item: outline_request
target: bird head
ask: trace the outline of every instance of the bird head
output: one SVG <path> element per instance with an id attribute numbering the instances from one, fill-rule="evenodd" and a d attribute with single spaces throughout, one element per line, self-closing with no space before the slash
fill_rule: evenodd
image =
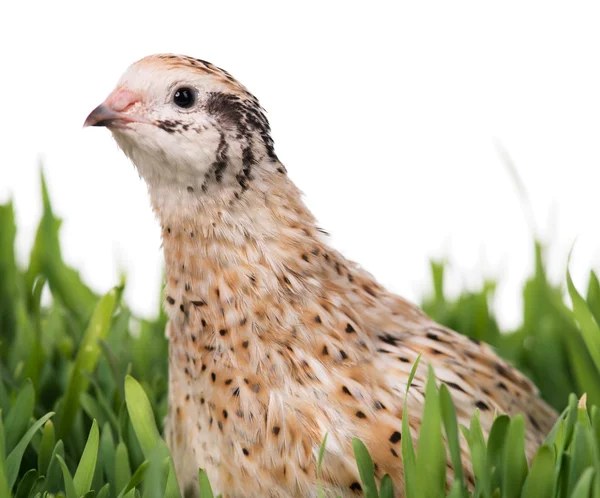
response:
<path id="1" fill-rule="evenodd" d="M 228 185 L 244 190 L 252 176 L 252 167 L 263 161 L 277 163 L 268 122 L 258 100 L 227 72 L 207 62 L 185 56 L 165 54 L 146 57 L 130 66 L 105 101 L 91 112 L 83 126 L 104 126 L 110 130 L 119 146 L 132 161 L 151 189 L 199 192 Z"/>

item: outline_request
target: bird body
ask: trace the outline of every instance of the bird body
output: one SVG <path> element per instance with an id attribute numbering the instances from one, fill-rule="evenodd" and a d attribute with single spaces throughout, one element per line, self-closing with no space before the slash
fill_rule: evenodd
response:
<path id="1" fill-rule="evenodd" d="M 530 458 L 557 416 L 538 396 L 531 382 L 487 347 L 437 324 L 414 305 L 386 290 L 367 272 L 332 249 L 274 151 L 267 120 L 257 100 L 227 73 L 206 62 L 182 56 L 162 55 L 143 59 L 129 69 L 111 96 L 88 117 L 87 124 L 109 126 L 122 149 L 132 159 L 148 186 L 151 202 L 161 226 L 166 268 L 165 307 L 169 317 L 169 408 L 165 433 L 182 489 L 193 495 L 199 467 L 205 469 L 215 490 L 230 498 L 317 496 L 316 459 L 321 442 L 328 433 L 321 483 L 334 496 L 360 496 L 361 486 L 351 446 L 353 436 L 362 439 L 374 459 L 377 479 L 389 472 L 398 491 L 402 488 L 401 440 L 408 375 L 419 353 L 423 356 L 408 395 L 408 414 L 413 435 L 419 430 L 428 363 L 434 367 L 437 379 L 449 385 L 460 423 L 467 424 L 475 409 L 480 409 L 483 432 L 489 433 L 495 413 L 524 414 L 528 424 L 527 453 Z M 466 441 L 460 443 L 468 478 L 472 482 Z"/>

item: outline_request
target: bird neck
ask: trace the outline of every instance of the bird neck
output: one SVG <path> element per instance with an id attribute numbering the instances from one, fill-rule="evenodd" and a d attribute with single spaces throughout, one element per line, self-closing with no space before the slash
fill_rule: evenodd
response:
<path id="1" fill-rule="evenodd" d="M 254 287 L 250 297 L 260 298 L 263 293 L 278 292 L 296 276 L 299 283 L 308 270 L 308 255 L 325 250 L 326 246 L 311 214 L 302 201 L 300 192 L 290 180 L 279 162 L 269 161 L 254 167 L 252 179 L 242 191 L 234 182 L 222 184 L 219 188 L 188 192 L 157 191 L 151 192 L 152 203 L 161 225 L 167 278 L 167 294 L 182 298 L 186 295 L 202 300 L 219 292 L 224 299 L 224 295 L 240 286 Z M 301 292 L 300 285 L 295 291 Z"/>
<path id="2" fill-rule="evenodd" d="M 261 373 L 280 380 L 289 377 L 301 361 L 294 351 L 310 351 L 327 362 L 357 362 L 371 347 L 367 337 L 362 335 L 354 341 L 345 340 L 362 328 L 361 309 L 385 292 L 369 275 L 328 246 L 312 215 L 304 205 L 299 192 L 277 163 L 270 162 L 264 167 L 258 169 L 242 195 L 233 187 L 224 187 L 217 191 L 210 190 L 194 198 L 178 196 L 178 208 L 173 200 L 156 210 L 161 222 L 166 269 L 165 307 L 171 323 L 168 330 L 171 354 L 178 359 L 195 350 L 218 358 L 220 370 Z M 283 359 L 274 363 L 267 360 L 275 353 Z M 202 356 L 203 363 L 210 359 Z"/>

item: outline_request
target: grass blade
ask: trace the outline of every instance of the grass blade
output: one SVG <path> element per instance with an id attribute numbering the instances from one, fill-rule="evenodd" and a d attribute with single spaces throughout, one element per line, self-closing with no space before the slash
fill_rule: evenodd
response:
<path id="1" fill-rule="evenodd" d="M 213 491 L 208 477 L 206 473 L 203 469 L 199 469 L 199 482 L 200 498 L 214 498 Z"/>
<path id="2" fill-rule="evenodd" d="M 167 496 L 165 491 L 168 471 L 168 462 L 165 461 L 159 447 L 157 445 L 151 453 L 148 459 L 148 470 L 144 482 L 142 498 L 164 498 Z"/>
<path id="3" fill-rule="evenodd" d="M 463 472 L 459 438 L 457 417 L 456 412 L 448 387 L 443 383 L 440 388 L 440 403 L 441 413 L 446 433 L 448 448 L 450 452 L 452 462 L 454 471 L 455 481 L 458 481 L 464 489 Z"/>
<path id="4" fill-rule="evenodd" d="M 92 373 L 95 369 L 100 355 L 99 339 L 105 338 L 108 333 L 113 313 L 118 303 L 121 289 L 114 288 L 101 298 L 96 307 L 80 345 L 68 383 L 68 386 L 61 404 L 58 423 L 58 437 L 63 440 L 72 429 L 76 414 L 80 406 L 80 395 L 88 389 L 89 381 L 84 372 Z"/>
<path id="5" fill-rule="evenodd" d="M 362 484 L 363 492 L 365 498 L 378 498 L 378 491 L 374 476 L 374 464 L 366 446 L 358 438 L 353 438 L 352 443 L 353 450 Z"/>
<path id="6" fill-rule="evenodd" d="M 64 481 L 66 494 L 66 498 L 78 498 L 79 496 L 76 491 L 74 486 L 73 479 L 67 466 L 63 458 L 59 455 L 57 455 L 57 459 L 59 463 L 62 470 Z"/>
<path id="7" fill-rule="evenodd" d="M 43 475 L 45 475 L 47 471 L 55 444 L 55 432 L 52 420 L 48 420 L 45 424 L 38 454 L 38 471 Z"/>
<path id="8" fill-rule="evenodd" d="M 569 482 L 568 490 L 571 494 L 573 492 L 576 484 L 587 468 L 591 468 L 593 464 L 592 447 L 593 444 L 591 430 L 582 423 L 578 423 L 575 428 L 573 440 L 570 450 L 570 467 L 568 476 Z M 582 409 L 586 416 L 587 418 L 587 413 Z"/>
<path id="9" fill-rule="evenodd" d="M 394 498 L 393 482 L 389 474 L 385 474 L 381 480 L 380 489 L 380 498 Z"/>
<path id="10" fill-rule="evenodd" d="M 319 451 L 317 465 L 317 475 L 318 487 L 317 494 L 318 498 L 325 498 L 325 497 L 321 482 L 321 477 L 322 463 L 325 451 L 328 433 L 326 433 L 320 446 Z"/>
<path id="11" fill-rule="evenodd" d="M 35 399 L 35 394 L 32 382 L 28 378 L 19 392 L 18 396 L 5 420 L 6 438 L 6 449 L 10 452 L 15 446 L 19 440 L 25 433 L 29 422 L 33 414 Z"/>
<path id="12" fill-rule="evenodd" d="M 488 437 L 487 448 L 487 463 L 490 473 L 491 489 L 496 489 L 501 487 L 505 473 L 505 449 L 508 438 L 508 432 L 510 425 L 510 421 L 509 417 L 505 415 L 501 415 L 495 419 Z"/>
<path id="13" fill-rule="evenodd" d="M 544 498 L 552 496 L 552 489 L 553 485 L 552 480 L 548 478 L 552 474 L 555 463 L 555 457 L 553 448 L 543 444 L 537 452 L 528 475 L 525 481 L 520 498 Z"/>
<path id="14" fill-rule="evenodd" d="M 8 481 L 6 465 L 5 454 L 5 434 L 4 427 L 2 419 L 2 412 L 0 409 L 0 496 L 10 496 L 10 490 L 13 486 L 9 486 Z"/>
<path id="15" fill-rule="evenodd" d="M 6 468 L 9 487 L 12 489 L 16 481 L 21 463 L 21 461 L 26 449 L 34 435 L 50 417 L 54 416 L 54 412 L 50 412 L 41 418 L 31 426 L 8 456 L 6 459 Z"/>
<path id="16" fill-rule="evenodd" d="M 56 456 L 60 456 L 64 459 L 65 454 L 63 441 L 59 440 L 54 447 L 47 473 L 45 477 L 44 490 L 54 490 L 58 489 L 62 480 L 63 480 L 61 467 Z"/>
<path id="17" fill-rule="evenodd" d="M 125 490 L 132 477 L 131 478 L 131 473 L 128 453 L 126 445 L 121 441 L 117 446 L 115 453 L 115 458 L 114 462 L 107 462 L 107 465 L 114 464 L 114 470 L 116 487 L 116 491 L 119 492 Z"/>
<path id="18" fill-rule="evenodd" d="M 127 496 L 137 486 L 142 482 L 145 477 L 148 467 L 148 461 L 144 461 L 136 470 L 125 487 L 119 494 L 117 498 L 122 498 L 123 496 Z"/>
<path id="19" fill-rule="evenodd" d="M 166 496 L 180 497 L 180 492 L 171 456 L 165 442 L 161 438 L 156 425 L 152 408 L 147 396 L 142 387 L 133 377 L 127 376 L 125 380 L 125 392 L 127 409 L 137 437 L 145 457 L 149 459 L 153 451 L 159 452 L 164 459 L 168 457 L 169 465 L 169 470 L 167 478 Z"/>
<path id="20" fill-rule="evenodd" d="M 145 457 L 148 458 L 155 447 L 160 444 L 162 440 L 158 431 L 154 417 L 153 411 L 147 396 L 142 387 L 133 377 L 127 376 L 125 380 L 125 392 L 127 409 L 137 437 Z"/>
<path id="21" fill-rule="evenodd" d="M 402 461 L 404 470 L 404 489 L 406 498 L 418 498 L 417 490 L 416 467 L 417 469 L 416 455 L 410 429 L 408 407 L 408 394 L 422 355 L 419 354 L 412 367 L 407 382 L 402 419 L 402 432 L 403 436 L 401 442 Z"/>
<path id="22" fill-rule="evenodd" d="M 118 465 L 117 461 L 115 445 L 110 425 L 107 422 L 102 428 L 101 433 L 99 451 L 99 461 L 98 465 L 103 469 L 111 488 L 116 492 L 120 491 L 116 484 L 116 470 L 115 466 Z M 123 484 L 123 487 L 125 485 L 130 476 L 129 475 Z"/>
<path id="23" fill-rule="evenodd" d="M 600 283 L 594 271 L 590 271 L 590 275 L 587 292 L 587 296 L 586 300 L 589 308 L 593 315 L 596 321 L 596 323 L 600 323 Z"/>
<path id="24" fill-rule="evenodd" d="M 9 203 L 0 206 L 0 329 L 3 333 L 3 340 L 0 344 L 0 361 L 5 360 L 10 346 L 17 332 L 17 303 L 19 295 L 18 280 L 18 269 L 14 251 L 16 234 L 17 233 L 13 203 Z"/>
<path id="25" fill-rule="evenodd" d="M 37 472 L 35 469 L 31 469 L 25 473 L 25 474 L 18 484 L 16 493 L 14 495 L 15 498 L 27 498 L 30 494 L 31 491 L 37 479 Z"/>
<path id="26" fill-rule="evenodd" d="M 573 307 L 573 312 L 576 319 L 580 326 L 580 330 L 583 338 L 586 343 L 589 352 L 594 361 L 596 367 L 600 372 L 600 328 L 596 322 L 586 302 L 581 296 L 576 289 L 571 278 L 570 272 L 567 269 L 567 283 L 568 291 L 572 301 Z"/>
<path id="27" fill-rule="evenodd" d="M 510 422 L 505 443 L 505 447 L 503 491 L 503 498 L 513 498 L 521 495 L 522 487 L 528 472 L 528 468 L 525 453 L 525 425 L 523 417 L 517 414 Z"/>
<path id="28" fill-rule="evenodd" d="M 480 414 L 479 409 L 476 409 L 471 421 L 469 429 L 464 431 L 470 450 L 473 473 L 476 480 L 477 488 L 481 489 L 484 496 L 492 496 L 492 491 L 488 467 L 486 445 L 480 423 Z"/>
<path id="29" fill-rule="evenodd" d="M 110 495 L 111 487 L 109 483 L 106 483 L 100 490 L 96 498 L 108 498 L 112 495 Z"/>
<path id="30" fill-rule="evenodd" d="M 594 480 L 595 473 L 593 468 L 587 468 L 581 476 L 569 498 L 589 498 L 591 491 L 593 478 Z"/>
<path id="31" fill-rule="evenodd" d="M 443 441 L 440 403 L 433 370 L 430 365 L 426 388 L 422 422 L 420 427 L 417 451 L 417 480 L 420 492 L 425 497 L 437 497 L 446 488 L 446 453 Z"/>
<path id="32" fill-rule="evenodd" d="M 86 323 L 97 300 L 97 296 L 83 283 L 78 273 L 64 263 L 62 258 L 59 240 L 59 229 L 62 221 L 54 216 L 46 183 L 43 172 L 41 170 L 41 183 L 43 207 L 43 213 L 40 221 L 31 253 L 29 267 L 25 275 L 25 284 L 28 291 L 33 289 L 35 279 L 41 274 L 47 278 L 52 291 L 65 305 L 80 326 Z"/>
<path id="33" fill-rule="evenodd" d="M 97 421 L 94 420 L 89 434 L 88 439 L 74 477 L 73 480 L 77 496 L 87 493 L 90 489 L 94 475 L 98 453 L 99 441 L 99 431 Z"/>

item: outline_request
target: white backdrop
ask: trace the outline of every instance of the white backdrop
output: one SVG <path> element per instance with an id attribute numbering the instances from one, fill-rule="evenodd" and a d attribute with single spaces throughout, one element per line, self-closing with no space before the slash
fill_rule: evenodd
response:
<path id="1" fill-rule="evenodd" d="M 40 212 L 38 158 L 42 158 L 57 213 L 64 218 L 62 237 L 65 256 L 100 293 L 116 283 L 119 267 L 128 269 L 127 299 L 138 313 L 151 316 L 157 308 L 161 268 L 159 231 L 150 210 L 143 183 L 104 129 L 81 129 L 86 114 L 104 99 L 128 64 L 152 52 L 176 52 L 206 59 L 228 70 L 257 95 L 269 113 L 277 152 L 324 227 L 333 234 L 333 243 L 395 290 L 416 301 L 429 289 L 428 258 L 447 256 L 453 265 L 448 284 L 449 291 L 478 282 L 482 275 L 499 275 L 503 283 L 496 303 L 504 324 L 515 324 L 519 318 L 520 284 L 532 265 L 532 236 L 513 184 L 493 145 L 496 138 L 510 152 L 529 192 L 538 231 L 551 243 L 550 262 L 553 276 L 562 280 L 569 248 L 577 238 L 571 267 L 577 284 L 583 289 L 589 268 L 599 266 L 600 71 L 600 10 L 591 3 L 517 2 L 333 2 L 169 2 L 105 0 L 101 2 L 1 2 L 0 7 L 0 201 L 14 198 L 19 222 L 18 251 L 25 262 Z"/>

